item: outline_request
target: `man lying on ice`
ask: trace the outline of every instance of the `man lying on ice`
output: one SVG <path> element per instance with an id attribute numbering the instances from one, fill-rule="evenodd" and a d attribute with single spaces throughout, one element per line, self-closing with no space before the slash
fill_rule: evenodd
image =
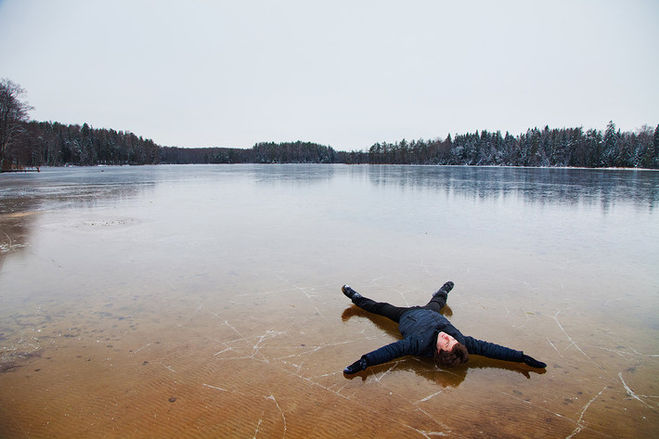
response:
<path id="1" fill-rule="evenodd" d="M 453 367 L 467 362 L 469 354 L 480 355 L 490 358 L 523 363 L 535 368 L 545 368 L 546 364 L 526 355 L 522 352 L 492 343 L 465 336 L 439 313 L 446 304 L 448 294 L 455 284 L 450 281 L 444 284 L 433 296 L 426 306 L 399 307 L 383 302 L 376 302 L 361 295 L 347 285 L 342 286 L 342 291 L 357 306 L 369 312 L 386 317 L 398 323 L 403 339 L 387 345 L 364 355 L 358 360 L 345 368 L 344 373 L 353 374 L 372 366 L 384 363 L 405 355 L 414 355 L 426 357 L 434 357 L 435 364 L 444 367 Z"/>

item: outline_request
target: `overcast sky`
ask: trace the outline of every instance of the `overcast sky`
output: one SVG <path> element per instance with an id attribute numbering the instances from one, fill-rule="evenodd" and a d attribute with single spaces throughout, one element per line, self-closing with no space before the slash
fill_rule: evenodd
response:
<path id="1" fill-rule="evenodd" d="M 655 126 L 659 121 L 659 0 L 438 1 L 184 1 L 0 0 L 0 76 L 21 84 L 27 91 L 27 99 L 34 107 L 31 118 L 131 131 L 163 145 L 251 147 L 255 142 L 304 140 L 330 145 L 339 150 L 368 149 L 374 142 L 433 138 L 485 129 L 518 134 L 533 126 L 603 128 L 612 119 L 621 130 L 635 130 L 645 124 Z"/>

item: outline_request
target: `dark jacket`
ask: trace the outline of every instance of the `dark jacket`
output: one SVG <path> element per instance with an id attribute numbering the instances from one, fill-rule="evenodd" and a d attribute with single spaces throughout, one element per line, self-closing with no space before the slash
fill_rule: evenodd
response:
<path id="1" fill-rule="evenodd" d="M 470 354 L 480 355 L 491 358 L 522 363 L 523 352 L 512 349 L 492 343 L 465 336 L 444 317 L 435 311 L 421 308 L 415 308 L 404 313 L 400 318 L 399 329 L 404 338 L 396 342 L 384 346 L 365 355 L 369 366 L 380 364 L 405 355 L 414 355 L 426 357 L 432 357 L 436 349 L 437 336 L 438 332 L 444 332 L 454 337 L 457 341 L 465 346 Z"/>

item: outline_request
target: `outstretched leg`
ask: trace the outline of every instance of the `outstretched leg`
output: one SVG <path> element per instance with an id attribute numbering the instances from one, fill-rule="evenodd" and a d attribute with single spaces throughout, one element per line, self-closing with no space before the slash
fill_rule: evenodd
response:
<path id="1" fill-rule="evenodd" d="M 410 309 L 409 307 L 398 307 L 385 302 L 376 302 L 368 298 L 362 296 L 346 284 L 342 288 L 343 293 L 352 300 L 353 303 L 359 307 L 369 312 L 386 317 L 395 322 L 398 323 L 402 314 Z"/>
<path id="2" fill-rule="evenodd" d="M 439 313 L 442 308 L 446 305 L 448 293 L 452 290 L 454 284 L 452 281 L 448 281 L 435 293 L 428 304 L 423 307 L 423 308 L 435 311 Z"/>

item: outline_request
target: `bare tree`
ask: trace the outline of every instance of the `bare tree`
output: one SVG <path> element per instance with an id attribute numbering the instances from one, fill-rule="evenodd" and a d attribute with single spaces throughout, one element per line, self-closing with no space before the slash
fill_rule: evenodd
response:
<path id="1" fill-rule="evenodd" d="M 22 122 L 27 120 L 28 112 L 33 109 L 26 101 L 21 100 L 21 96 L 25 94 L 25 90 L 17 84 L 5 78 L 0 80 L 0 170 L 9 169 L 11 164 L 8 155 L 12 143 L 23 128 Z"/>

